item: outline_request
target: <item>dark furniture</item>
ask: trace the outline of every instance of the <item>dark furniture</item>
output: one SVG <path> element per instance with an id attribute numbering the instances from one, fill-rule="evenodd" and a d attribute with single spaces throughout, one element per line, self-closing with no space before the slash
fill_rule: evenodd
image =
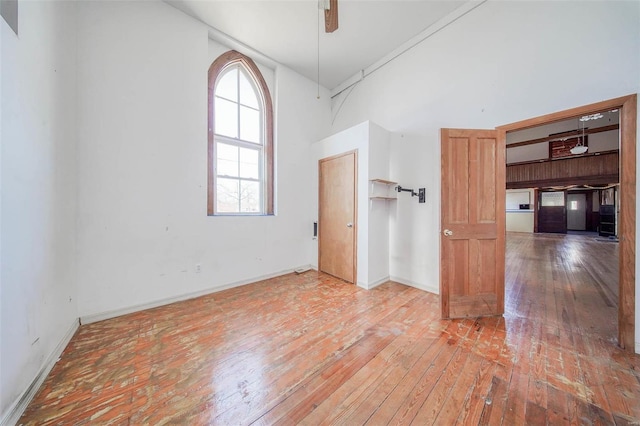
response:
<path id="1" fill-rule="evenodd" d="M 600 224 L 599 225 L 599 236 L 615 236 L 615 205 L 601 205 L 599 211 Z"/>

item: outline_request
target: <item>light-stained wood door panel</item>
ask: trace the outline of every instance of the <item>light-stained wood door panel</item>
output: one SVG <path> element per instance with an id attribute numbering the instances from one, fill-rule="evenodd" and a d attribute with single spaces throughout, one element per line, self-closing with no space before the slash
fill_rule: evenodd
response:
<path id="1" fill-rule="evenodd" d="M 504 214 L 505 173 L 504 168 L 504 132 L 490 130 L 442 129 L 441 226 L 441 309 L 443 318 L 471 317 L 503 314 L 504 292 L 505 221 Z"/>
<path id="2" fill-rule="evenodd" d="M 319 160 L 319 270 L 345 280 L 352 283 L 356 283 L 356 257 L 357 217 L 356 190 L 357 152 L 353 151 L 341 155 Z"/>

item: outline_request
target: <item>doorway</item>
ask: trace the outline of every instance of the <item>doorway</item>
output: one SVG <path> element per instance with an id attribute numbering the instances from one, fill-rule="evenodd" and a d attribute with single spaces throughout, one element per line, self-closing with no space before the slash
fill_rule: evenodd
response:
<path id="1" fill-rule="evenodd" d="M 587 223 L 586 219 L 587 213 L 587 205 L 586 194 L 582 193 L 569 193 L 567 196 L 567 230 L 574 231 L 587 231 Z"/>
<path id="2" fill-rule="evenodd" d="M 538 232 L 543 233 L 567 233 L 567 228 L 566 203 L 565 191 L 538 191 Z"/>
<path id="3" fill-rule="evenodd" d="M 635 331 L 635 285 L 636 207 L 635 203 L 636 195 L 636 139 L 637 117 L 637 94 L 627 96 L 554 113 L 498 127 L 497 128 L 506 132 L 526 129 L 571 118 L 618 109 L 620 116 L 620 160 L 619 164 L 620 182 L 619 190 L 620 198 L 620 205 L 618 234 L 620 238 L 619 249 L 619 298 L 618 321 L 618 342 L 619 346 L 630 351 L 634 351 Z"/>
<path id="4" fill-rule="evenodd" d="M 318 231 L 319 247 L 319 270 L 352 283 L 356 283 L 357 204 L 356 200 L 357 188 L 357 151 L 353 151 L 319 160 L 319 227 Z"/>

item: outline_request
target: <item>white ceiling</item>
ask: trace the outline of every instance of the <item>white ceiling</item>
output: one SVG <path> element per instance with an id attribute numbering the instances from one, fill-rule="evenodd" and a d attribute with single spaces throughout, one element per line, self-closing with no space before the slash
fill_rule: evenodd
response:
<path id="1" fill-rule="evenodd" d="M 324 13 L 318 9 L 318 0 L 164 0 L 170 4 L 241 43 L 317 82 L 318 46 L 318 24 L 320 20 L 320 82 L 325 88 L 332 89 L 368 66 L 373 64 L 438 21 L 464 5 L 468 1 L 442 0 L 339 0 L 339 29 L 332 34 L 324 33 Z"/>

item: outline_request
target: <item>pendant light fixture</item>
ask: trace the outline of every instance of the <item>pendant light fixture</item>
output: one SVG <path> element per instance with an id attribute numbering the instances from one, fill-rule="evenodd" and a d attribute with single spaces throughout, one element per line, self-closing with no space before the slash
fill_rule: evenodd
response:
<path id="1" fill-rule="evenodd" d="M 578 155 L 586 153 L 588 149 L 588 147 L 584 145 L 585 135 L 585 122 L 593 118 L 587 118 L 590 116 L 582 116 L 579 121 L 582 122 L 582 136 L 578 138 L 578 142 L 574 147 L 570 149 L 571 154 Z"/>

